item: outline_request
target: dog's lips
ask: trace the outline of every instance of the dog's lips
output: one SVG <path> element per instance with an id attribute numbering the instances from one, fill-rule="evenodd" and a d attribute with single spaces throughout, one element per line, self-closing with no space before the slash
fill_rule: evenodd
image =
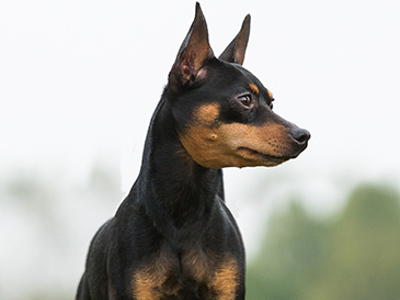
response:
<path id="1" fill-rule="evenodd" d="M 277 165 L 282 163 L 292 158 L 293 157 L 285 156 L 276 156 L 265 154 L 247 147 L 239 147 L 236 149 L 240 152 L 244 152 L 246 157 L 250 158 L 250 157 L 257 160 L 260 160 L 267 163 L 267 165 Z"/>

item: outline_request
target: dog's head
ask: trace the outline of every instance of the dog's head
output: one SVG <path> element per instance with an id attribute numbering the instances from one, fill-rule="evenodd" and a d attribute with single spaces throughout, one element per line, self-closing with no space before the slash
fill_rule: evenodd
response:
<path id="1" fill-rule="evenodd" d="M 209 168 L 260 166 L 275 166 L 299 155 L 307 146 L 310 135 L 308 131 L 300 128 L 277 115 L 272 109 L 274 99 L 272 93 L 250 72 L 242 67 L 250 31 L 250 15 L 246 16 L 239 33 L 220 56 L 216 59 L 208 41 L 208 34 L 206 22 L 199 4 L 197 2 L 195 19 L 179 51 L 175 62 L 169 74 L 168 96 L 182 145 L 192 159 L 200 165 Z"/>

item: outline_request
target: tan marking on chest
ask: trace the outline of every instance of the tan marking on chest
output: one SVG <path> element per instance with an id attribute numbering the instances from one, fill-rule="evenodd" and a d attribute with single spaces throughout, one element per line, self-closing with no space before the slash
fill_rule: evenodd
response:
<path id="1" fill-rule="evenodd" d="M 202 291 L 204 298 L 213 295 L 218 295 L 215 299 L 224 300 L 234 300 L 240 279 L 238 266 L 235 259 L 229 258 L 225 258 L 221 261 L 216 261 L 210 256 L 201 251 L 190 251 L 182 258 L 182 273 L 178 272 L 179 264 L 176 259 L 176 264 L 169 259 L 165 259 L 165 257 L 161 257 L 149 264 L 141 268 L 135 273 L 132 281 L 133 293 L 136 300 L 158 300 L 163 299 L 167 296 L 174 296 L 179 297 L 179 294 L 184 287 L 185 279 L 190 278 L 198 283 L 202 284 L 208 288 Z"/>
<path id="2" fill-rule="evenodd" d="M 235 299 L 236 293 L 240 280 L 239 270 L 237 262 L 235 259 L 230 258 L 223 261 L 218 267 L 214 275 L 212 282 L 212 289 L 216 291 L 218 295 L 217 299 L 222 300 L 231 300 Z"/>
<path id="3" fill-rule="evenodd" d="M 212 277 L 215 269 L 215 262 L 213 259 L 206 255 L 204 251 L 197 251 L 191 250 L 185 255 L 184 255 L 182 260 L 183 272 L 187 274 L 191 277 L 198 282 L 205 282 L 209 281 Z"/>
<path id="4" fill-rule="evenodd" d="M 175 263 L 166 256 L 160 256 L 158 259 L 154 260 L 149 264 L 139 269 L 134 275 L 132 282 L 134 298 L 138 300 L 158 300 L 167 295 L 176 295 L 179 290 L 179 286 L 176 282 L 177 278 L 177 268 L 178 266 L 177 259 Z"/>
<path id="5" fill-rule="evenodd" d="M 158 272 L 152 271 L 150 267 L 149 269 L 140 271 L 135 274 L 133 286 L 133 292 L 135 299 L 140 300 L 158 300 L 163 295 L 155 288 L 161 285 L 165 278 L 166 277 Z"/>

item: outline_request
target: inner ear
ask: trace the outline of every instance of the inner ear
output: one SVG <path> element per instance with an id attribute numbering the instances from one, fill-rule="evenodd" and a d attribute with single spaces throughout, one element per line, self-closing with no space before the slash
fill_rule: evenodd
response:
<path id="1" fill-rule="evenodd" d="M 250 15 L 247 15 L 244 20 L 241 28 L 238 34 L 219 57 L 219 59 L 228 62 L 233 63 L 237 63 L 242 65 L 244 60 L 246 50 L 249 38 L 250 30 L 250 23 L 251 19 Z"/>
<path id="2" fill-rule="evenodd" d="M 190 81 L 194 81 L 198 78 L 205 78 L 205 70 L 202 69 L 207 59 L 214 57 L 213 52 L 209 44 L 206 20 L 199 4 L 197 2 L 196 7 L 196 11 L 195 18 L 187 35 L 181 46 L 169 76 L 171 85 L 183 85 Z"/>

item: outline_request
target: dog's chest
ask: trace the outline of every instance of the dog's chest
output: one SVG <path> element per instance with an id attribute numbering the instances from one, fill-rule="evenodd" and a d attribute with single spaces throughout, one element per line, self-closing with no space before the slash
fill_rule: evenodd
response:
<path id="1" fill-rule="evenodd" d="M 240 278 L 238 264 L 236 260 L 228 255 L 216 257 L 198 249 L 193 249 L 185 252 L 179 256 L 166 251 L 161 251 L 159 255 L 145 265 L 142 266 L 134 272 L 132 283 L 134 298 L 140 300 L 187 299 L 217 299 L 226 300 L 235 299 L 235 297 Z"/>

